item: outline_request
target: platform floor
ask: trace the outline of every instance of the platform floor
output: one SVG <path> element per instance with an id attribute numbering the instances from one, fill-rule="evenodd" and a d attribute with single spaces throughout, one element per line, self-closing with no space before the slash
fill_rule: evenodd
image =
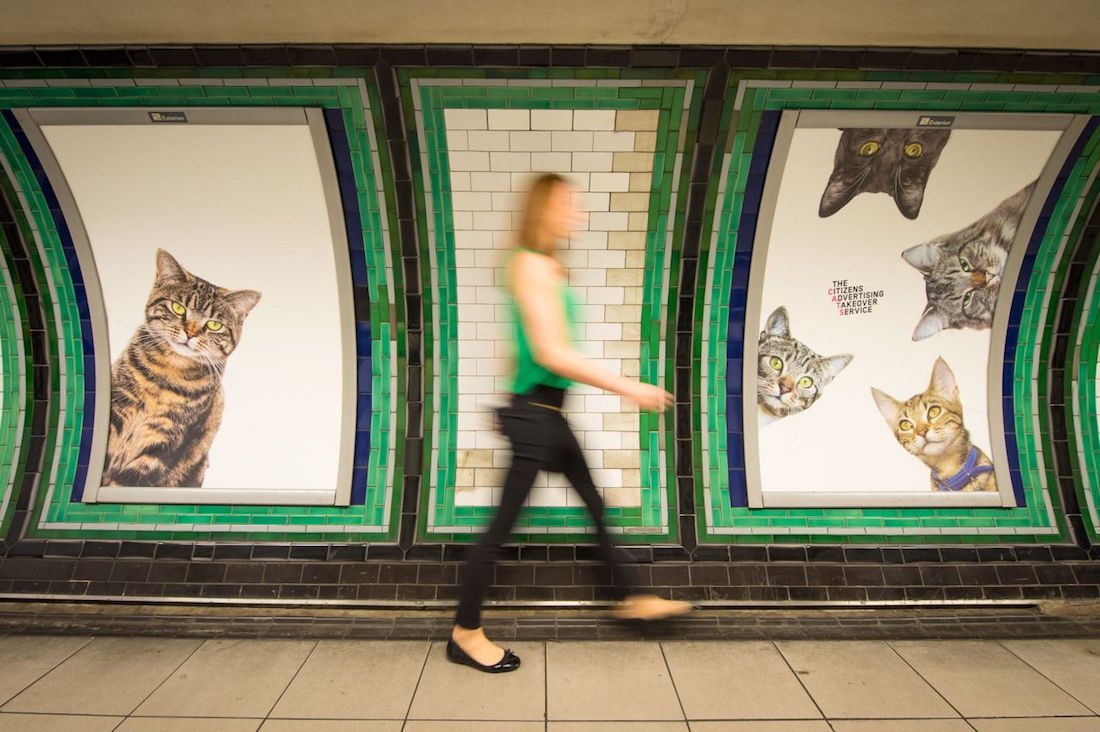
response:
<path id="1" fill-rule="evenodd" d="M 524 661 L 519 671 L 494 677 L 448 663 L 440 641 L 315 640 L 36 635 L 0 635 L 0 730 L 314 730 L 419 731 L 430 730 L 549 731 L 616 730 L 628 731 L 727 730 L 734 732 L 1080 732 L 1100 730 L 1100 639 L 934 640 L 565 641 L 509 643 Z"/>

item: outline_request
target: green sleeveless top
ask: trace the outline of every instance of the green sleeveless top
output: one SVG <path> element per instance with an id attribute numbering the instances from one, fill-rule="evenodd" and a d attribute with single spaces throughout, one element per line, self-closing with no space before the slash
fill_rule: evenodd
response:
<path id="1" fill-rule="evenodd" d="M 517 394 L 526 394 L 539 385 L 544 385 L 564 389 L 569 387 L 573 382 L 569 379 L 547 369 L 536 361 L 533 356 L 529 339 L 525 330 L 518 302 L 512 297 L 510 306 L 513 328 L 513 334 L 516 346 L 516 370 L 512 391 Z M 564 282 L 558 287 L 571 339 L 577 338 L 578 307 L 574 294 Z M 532 250 L 520 247 L 528 252 Z"/>

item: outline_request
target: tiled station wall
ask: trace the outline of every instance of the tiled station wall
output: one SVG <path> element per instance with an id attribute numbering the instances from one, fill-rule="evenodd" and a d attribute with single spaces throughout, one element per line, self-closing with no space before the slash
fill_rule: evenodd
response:
<path id="1" fill-rule="evenodd" d="M 621 411 L 618 398 L 577 387 L 567 405 L 636 579 L 666 595 L 715 600 L 835 601 L 1100 598 L 1097 389 L 1100 234 L 1100 136 L 1092 125 L 1060 177 L 1027 293 L 1028 337 L 1021 337 L 1017 399 L 1033 418 L 1019 434 L 1030 507 L 1018 510 L 732 510 L 713 457 L 739 447 L 711 441 L 725 413 L 725 324 L 745 281 L 737 240 L 753 231 L 761 171 L 752 164 L 770 143 L 768 121 L 785 108 L 1100 113 L 1100 56 L 998 51 L 815 48 L 226 46 L 222 47 L 0 49 L 0 111 L 37 106 L 321 106 L 329 113 L 345 205 L 360 217 L 348 229 L 369 267 L 362 300 L 370 310 L 372 426 L 369 459 L 356 467 L 368 487 L 392 480 L 388 495 L 372 488 L 350 509 L 100 506 L 69 501 L 82 458 L 80 412 L 73 397 L 83 394 L 79 294 L 69 275 L 64 224 L 9 112 L 0 121 L 0 277 L 5 390 L 0 435 L 3 546 L 0 593 L 129 596 L 453 600 L 463 551 L 497 497 L 508 452 L 488 427 L 491 407 L 507 385 L 506 312 L 498 287 L 521 205 L 518 195 L 535 171 L 561 171 L 581 190 L 586 222 L 561 255 L 584 308 L 581 349 L 611 368 L 667 386 L 677 405 L 661 418 Z M 541 476 L 516 534 L 528 544 L 508 547 L 496 577 L 495 600 L 598 600 L 606 582 L 583 535 L 588 525 L 575 497 L 558 477 Z"/>

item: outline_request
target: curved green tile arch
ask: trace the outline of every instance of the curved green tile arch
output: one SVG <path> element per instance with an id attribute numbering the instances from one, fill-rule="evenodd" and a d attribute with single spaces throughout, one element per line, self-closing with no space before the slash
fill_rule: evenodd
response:
<path id="1" fill-rule="evenodd" d="M 1069 540 L 1052 463 L 1053 451 L 1045 405 L 1045 381 L 1039 374 L 1051 347 L 1055 311 L 1049 300 L 1068 264 L 1062 258 L 1066 241 L 1083 222 L 1082 212 L 1090 211 L 1091 182 L 1100 168 L 1096 134 L 1073 167 L 1043 238 L 1029 284 L 1016 363 L 1016 428 L 1027 506 L 1018 509 L 870 508 L 820 509 L 754 509 L 730 507 L 726 450 L 726 388 L 725 353 L 729 315 L 728 306 L 742 202 L 761 114 L 766 110 L 801 109 L 859 109 L 1097 114 L 1100 110 L 1100 95 L 1095 87 L 1058 87 L 1081 79 L 1047 79 L 1049 86 L 1030 83 L 1038 80 L 1017 75 L 873 72 L 806 72 L 732 73 L 721 125 L 728 132 L 725 155 L 713 165 L 708 212 L 711 236 L 702 246 L 696 301 L 695 351 L 701 358 L 693 374 L 700 402 L 693 426 L 697 533 L 703 543 L 961 543 L 980 542 L 1055 543 Z"/>
<path id="2" fill-rule="evenodd" d="M 1084 272 L 1077 302 L 1077 310 L 1070 333 L 1075 339 L 1075 347 L 1067 354 L 1066 371 L 1066 403 L 1071 409 L 1069 450 L 1077 485 L 1079 502 L 1086 529 L 1093 543 L 1100 539 L 1100 235 L 1090 231 L 1093 240 L 1082 245 L 1091 247 L 1091 255 L 1083 262 Z"/>
<path id="3" fill-rule="evenodd" d="M 31 372 L 31 364 L 27 348 L 24 312 L 25 305 L 21 288 L 14 274 L 12 252 L 4 229 L 0 225 L 0 401 L 0 499 L 0 535 L 5 534 L 9 526 L 16 491 L 21 484 L 24 458 L 24 446 L 29 434 L 28 416 L 31 396 L 28 376 Z"/>
<path id="4" fill-rule="evenodd" d="M 391 488 L 402 483 L 404 412 L 405 355 L 402 270 L 392 264 L 401 254 L 389 232 L 396 230 L 388 149 L 384 142 L 377 94 L 370 69 L 344 70 L 344 78 L 332 78 L 332 69 L 317 71 L 319 78 L 286 69 L 249 69 L 258 76 L 242 80 L 240 69 L 171 69 L 146 78 L 131 72 L 83 70 L 61 78 L 0 79 L 0 110 L 33 107 L 294 106 L 341 110 L 353 164 L 368 276 L 372 346 L 372 443 L 365 504 L 347 507 L 315 506 L 88 504 L 71 501 L 83 414 L 84 373 L 77 306 L 55 223 L 40 187 L 9 125 L 0 123 L 0 183 L 16 207 L 16 218 L 23 240 L 32 250 L 31 263 L 39 282 L 48 283 L 40 298 L 45 312 L 51 372 L 55 377 L 47 419 L 46 470 L 35 497 L 28 537 L 127 538 L 157 540 L 392 541 L 396 537 L 400 495 Z M 57 78 L 58 69 L 40 73 Z"/>

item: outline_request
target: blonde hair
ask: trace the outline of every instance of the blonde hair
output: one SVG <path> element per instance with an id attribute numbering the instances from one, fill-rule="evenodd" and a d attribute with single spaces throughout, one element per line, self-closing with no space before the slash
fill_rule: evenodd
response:
<path id="1" fill-rule="evenodd" d="M 527 195 L 527 199 L 517 244 L 548 255 L 553 249 L 554 241 L 545 233 L 545 214 L 551 194 L 557 187 L 569 184 L 564 177 L 555 173 L 544 173 L 536 179 Z"/>

